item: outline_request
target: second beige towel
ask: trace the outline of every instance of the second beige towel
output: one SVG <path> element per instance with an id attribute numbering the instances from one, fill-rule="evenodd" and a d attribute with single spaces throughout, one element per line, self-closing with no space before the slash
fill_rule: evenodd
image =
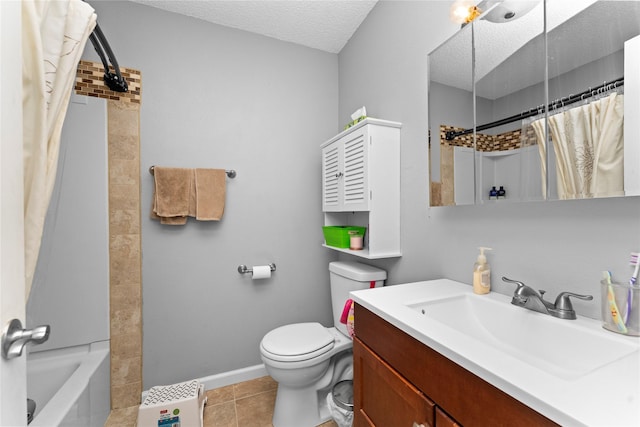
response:
<path id="1" fill-rule="evenodd" d="M 196 209 L 195 216 L 197 220 L 206 221 L 219 221 L 222 217 L 224 212 L 226 192 L 226 172 L 222 169 L 195 169 L 195 179 Z"/>

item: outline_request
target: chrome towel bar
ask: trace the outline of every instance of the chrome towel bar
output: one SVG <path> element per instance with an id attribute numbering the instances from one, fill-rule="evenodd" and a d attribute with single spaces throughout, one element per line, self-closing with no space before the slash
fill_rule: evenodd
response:
<path id="1" fill-rule="evenodd" d="M 234 170 L 225 170 L 226 175 L 230 178 L 232 178 L 232 179 L 236 177 L 236 171 Z M 154 175 L 154 167 L 156 166 L 151 166 L 149 169 L 149 173 L 152 175 Z"/>

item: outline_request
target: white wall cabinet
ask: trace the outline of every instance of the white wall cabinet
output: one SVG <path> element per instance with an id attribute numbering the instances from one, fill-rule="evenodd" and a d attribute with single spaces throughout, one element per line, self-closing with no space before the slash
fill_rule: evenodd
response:
<path id="1" fill-rule="evenodd" d="M 338 225 L 363 226 L 367 227 L 364 249 L 356 251 L 325 246 L 332 249 L 371 259 L 401 256 L 400 237 L 400 133 L 401 123 L 368 118 L 335 136 L 321 145 L 322 157 L 322 204 L 324 215 L 324 225 Z"/>

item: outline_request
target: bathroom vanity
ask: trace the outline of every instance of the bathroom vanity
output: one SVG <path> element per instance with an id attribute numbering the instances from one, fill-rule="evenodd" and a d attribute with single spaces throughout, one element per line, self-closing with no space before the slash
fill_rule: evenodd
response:
<path id="1" fill-rule="evenodd" d="M 640 339 L 612 334 L 602 329 L 600 322 L 578 316 L 578 320 L 562 320 L 511 305 L 509 296 L 492 293 L 481 296 L 473 294 L 470 286 L 449 280 L 442 279 L 354 292 L 350 294 L 355 302 L 354 377 L 354 423 L 355 427 L 401 425 L 420 427 L 503 425 L 518 426 L 579 425 L 640 425 L 640 415 L 637 410 L 640 400 Z"/>
<path id="2" fill-rule="evenodd" d="M 419 426 L 499 425 L 522 426 L 550 426 L 556 424 L 548 419 L 405 333 L 363 307 L 356 304 L 355 317 L 358 321 L 357 337 L 354 341 L 355 417 L 355 426 L 379 426 L 400 425 L 411 426 L 414 422 Z"/>

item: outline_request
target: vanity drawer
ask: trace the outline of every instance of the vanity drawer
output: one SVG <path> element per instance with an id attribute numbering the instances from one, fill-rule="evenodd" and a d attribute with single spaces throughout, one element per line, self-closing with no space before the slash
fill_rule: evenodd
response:
<path id="1" fill-rule="evenodd" d="M 399 426 L 416 426 L 435 427 L 435 404 L 431 401 L 413 385 L 400 375 L 359 340 L 355 337 L 353 346 L 354 366 L 354 380 L 357 386 L 354 390 L 354 410 L 358 411 L 354 418 L 354 427 Z"/>
<path id="2" fill-rule="evenodd" d="M 355 308 L 355 336 L 374 351 L 377 355 L 459 423 L 468 426 L 500 425 L 519 426 L 552 426 L 557 424 L 448 359 L 356 303 Z"/>

